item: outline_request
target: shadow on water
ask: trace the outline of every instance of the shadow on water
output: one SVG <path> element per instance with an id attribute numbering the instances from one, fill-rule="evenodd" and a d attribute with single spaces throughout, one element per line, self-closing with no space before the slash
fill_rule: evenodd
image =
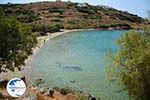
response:
<path id="1" fill-rule="evenodd" d="M 128 98 L 127 92 L 122 91 L 120 86 L 117 85 L 113 78 L 111 82 L 110 82 L 104 77 L 105 73 L 104 72 L 104 66 L 105 62 L 104 59 L 105 53 L 111 49 L 113 53 L 117 51 L 118 49 L 116 45 L 115 44 L 116 39 L 117 39 L 126 31 L 88 31 L 84 32 L 77 32 L 63 35 L 53 40 L 44 46 L 38 54 L 38 56 L 34 57 L 28 68 L 26 66 L 26 73 L 31 76 L 32 76 L 31 80 L 35 79 L 33 77 L 33 74 L 35 78 L 39 76 L 43 78 L 45 82 L 44 86 L 45 85 L 47 85 L 52 87 L 54 86 L 58 86 L 63 87 L 68 86 L 76 90 L 83 91 L 87 91 L 85 92 L 91 93 L 96 96 L 100 96 L 100 97 L 105 99 L 106 100 L 127 100 Z M 106 62 L 109 63 L 108 59 Z"/>
<path id="2" fill-rule="evenodd" d="M 65 66 L 61 64 L 63 63 L 57 62 L 56 62 L 56 67 L 61 68 L 64 70 L 73 71 L 81 71 L 84 70 L 80 67 L 75 65 L 65 65 Z"/>
<path id="3" fill-rule="evenodd" d="M 77 71 L 82 71 L 82 68 L 81 68 L 77 66 L 67 66 L 63 67 L 64 70 Z"/>

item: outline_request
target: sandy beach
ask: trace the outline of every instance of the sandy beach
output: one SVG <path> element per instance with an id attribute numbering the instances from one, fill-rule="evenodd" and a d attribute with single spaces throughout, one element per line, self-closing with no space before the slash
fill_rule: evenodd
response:
<path id="1" fill-rule="evenodd" d="M 62 30 L 59 32 L 51 33 L 47 33 L 47 35 L 45 36 L 38 36 L 37 38 L 38 42 L 36 47 L 34 48 L 33 49 L 33 54 L 32 55 L 28 57 L 29 58 L 25 60 L 25 64 L 27 64 L 32 58 L 32 56 L 36 55 L 44 44 L 46 44 L 49 40 L 61 35 L 71 32 L 81 31 L 90 30 L 94 30 L 92 29 L 75 29 L 71 30 Z M 8 80 L 15 77 L 21 77 L 22 73 L 22 71 L 14 70 L 16 71 L 12 72 L 8 70 L 8 72 L 6 73 L 1 73 L 0 78 L 0 79 L 4 79 Z"/>
<path id="2" fill-rule="evenodd" d="M 31 56 L 30 55 L 26 61 L 25 59 L 25 64 L 27 64 L 32 58 L 32 56 L 36 55 L 43 45 L 46 44 L 49 40 L 61 35 L 71 32 L 80 31 L 89 30 L 91 29 L 75 29 L 73 30 L 63 30 L 60 32 L 51 33 L 47 33 L 47 35 L 45 36 L 38 36 L 37 38 L 38 42 L 36 47 L 34 48 L 33 49 L 33 53 Z M 33 84 L 29 84 L 28 83 L 29 87 L 27 87 L 28 91 L 28 93 L 32 93 L 33 95 L 37 96 L 38 99 L 47 100 L 55 100 L 57 99 L 70 100 L 71 97 L 71 100 L 77 100 L 77 96 L 75 94 L 69 93 L 67 95 L 63 95 L 57 91 L 54 91 L 53 97 L 51 97 L 46 94 L 42 94 L 37 87 L 35 88 L 31 85 Z M 8 80 L 15 77 L 21 77 L 22 75 L 22 71 L 15 70 L 14 72 L 9 71 L 6 73 L 1 73 L 0 79 Z M 5 89 L 1 89 L 0 92 L 4 92 L 2 93 L 6 96 L 8 96 L 8 95 Z M 31 97 L 22 97 L 21 99 L 24 100 L 26 100 L 30 98 Z M 19 100 L 20 100 L 20 99 L 16 99 Z"/>
<path id="3" fill-rule="evenodd" d="M 30 61 L 31 57 L 35 55 L 40 49 L 43 45 L 47 43 L 49 40 L 61 35 L 71 32 L 79 31 L 92 30 L 94 29 L 74 29 L 72 30 L 63 30 L 59 32 L 51 33 L 47 33 L 47 35 L 45 36 L 41 36 L 37 37 L 38 43 L 36 47 L 34 48 L 33 49 L 33 54 L 30 56 L 28 58 L 25 62 L 25 63 L 29 63 L 27 62 Z"/>

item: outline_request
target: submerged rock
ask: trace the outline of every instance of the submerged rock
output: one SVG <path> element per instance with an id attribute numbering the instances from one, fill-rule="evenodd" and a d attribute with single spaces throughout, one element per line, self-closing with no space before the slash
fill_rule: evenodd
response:
<path id="1" fill-rule="evenodd" d="M 70 80 L 69 83 L 75 83 L 77 81 L 75 80 Z"/>
<path id="2" fill-rule="evenodd" d="M 60 91 L 60 92 L 62 95 L 66 95 L 70 93 L 72 93 L 72 91 L 71 90 L 66 88 L 62 88 Z"/>
<path id="3" fill-rule="evenodd" d="M 40 78 L 36 80 L 35 83 L 36 86 L 40 86 L 39 85 L 44 83 L 43 79 Z"/>
<path id="4" fill-rule="evenodd" d="M 93 96 L 90 94 L 88 94 L 88 100 L 91 100 L 89 99 Z"/>
<path id="5" fill-rule="evenodd" d="M 78 71 L 82 71 L 83 69 L 78 66 L 66 66 L 62 69 L 67 70 L 71 70 Z"/>
<path id="6" fill-rule="evenodd" d="M 71 89 L 67 88 L 62 88 L 54 87 L 53 89 L 57 91 L 63 95 L 66 95 L 70 93 L 74 93 L 73 92 Z"/>
<path id="7" fill-rule="evenodd" d="M 56 67 L 61 68 L 61 63 L 60 62 L 56 62 Z"/>

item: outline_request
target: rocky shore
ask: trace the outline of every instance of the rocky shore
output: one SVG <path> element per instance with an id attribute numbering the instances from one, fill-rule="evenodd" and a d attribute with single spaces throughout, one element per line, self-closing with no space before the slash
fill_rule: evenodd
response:
<path id="1" fill-rule="evenodd" d="M 99 98 L 97 98 L 91 95 L 92 94 L 85 93 L 82 91 L 76 91 L 66 87 L 67 88 L 52 87 L 54 88 L 44 87 L 41 88 L 37 86 L 43 81 L 41 80 L 43 79 L 38 79 L 36 82 L 38 83 L 31 84 L 27 84 L 26 83 L 27 88 L 26 92 L 22 97 L 16 98 L 9 96 L 7 92 L 5 87 L 6 87 L 8 80 L 1 81 L 0 84 L 0 100 L 102 100 Z M 25 77 L 21 79 L 23 80 L 27 83 L 25 79 Z"/>
<path id="2" fill-rule="evenodd" d="M 98 100 L 90 94 L 85 93 L 82 91 L 75 91 L 69 88 L 63 88 L 55 87 L 51 88 L 47 87 L 38 87 L 38 84 L 42 83 L 42 79 L 39 79 L 33 84 L 29 82 L 26 82 L 26 81 L 24 78 L 23 80 L 27 83 L 27 91 L 26 91 L 25 95 L 19 98 L 14 98 L 9 96 L 6 90 L 6 86 L 8 82 L 8 80 L 14 77 L 14 76 L 16 77 L 18 76 L 19 78 L 21 72 L 19 71 L 20 72 L 14 71 L 16 72 L 10 72 L 8 76 L 8 73 L 2 73 L 0 77 L 1 78 L 0 83 L 0 100 L 31 100 Z M 49 40 L 66 33 L 78 31 L 92 30 L 94 29 L 76 29 L 72 30 L 62 30 L 61 32 L 51 33 L 47 33 L 47 35 L 45 36 L 41 36 L 37 37 L 38 41 L 37 47 L 33 48 L 33 55 L 28 58 L 25 62 L 25 63 L 29 63 L 27 62 L 30 61 L 31 57 L 37 53 L 43 45 L 49 41 Z"/>

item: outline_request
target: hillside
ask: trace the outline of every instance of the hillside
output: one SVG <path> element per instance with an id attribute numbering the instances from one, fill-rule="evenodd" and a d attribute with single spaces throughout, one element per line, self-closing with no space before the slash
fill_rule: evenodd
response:
<path id="1" fill-rule="evenodd" d="M 125 28 L 130 28 L 130 25 L 138 25 L 143 24 L 144 20 L 144 19 L 136 15 L 128 13 L 128 12 L 117 10 L 113 8 L 104 6 L 93 6 L 87 3 L 81 4 L 77 3 L 65 2 L 35 2 L 37 3 L 19 4 L 7 4 L 3 5 L 3 4 L 0 5 L 4 10 L 6 14 L 7 17 L 12 17 L 10 16 L 16 17 L 19 21 L 27 23 L 44 24 L 61 24 L 67 29 L 89 28 L 102 28 L 104 29 L 110 27 L 117 27 L 119 26 Z"/>

